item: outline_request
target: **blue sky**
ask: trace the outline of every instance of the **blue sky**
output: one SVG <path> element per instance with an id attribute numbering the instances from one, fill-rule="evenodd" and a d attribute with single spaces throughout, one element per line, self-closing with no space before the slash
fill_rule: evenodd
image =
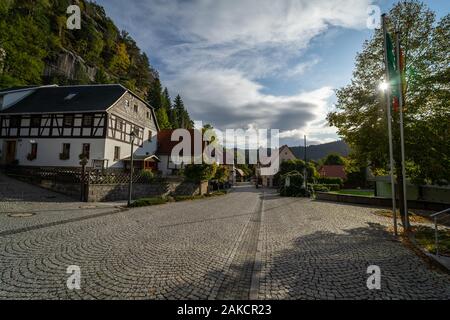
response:
<path id="1" fill-rule="evenodd" d="M 282 143 L 298 146 L 300 138 L 307 134 L 311 143 L 315 144 L 337 140 L 336 129 L 328 126 L 325 120 L 326 114 L 332 109 L 335 101 L 334 90 L 348 83 L 351 78 L 356 53 L 362 48 L 363 41 L 370 38 L 374 31 L 367 28 L 367 8 L 371 5 L 378 5 L 384 13 L 396 2 L 391 0 L 225 0 L 127 0 L 97 0 L 120 29 L 127 30 L 148 55 L 152 64 L 159 71 L 163 85 L 167 86 L 172 96 L 180 93 L 193 119 L 211 124 L 220 129 L 272 128 L 281 130 Z M 448 0 L 430 0 L 425 2 L 439 17 L 448 14 L 450 6 Z"/>

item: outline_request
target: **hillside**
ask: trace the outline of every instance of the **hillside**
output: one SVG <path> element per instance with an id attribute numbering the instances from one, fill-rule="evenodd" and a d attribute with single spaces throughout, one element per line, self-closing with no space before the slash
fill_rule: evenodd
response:
<path id="1" fill-rule="evenodd" d="M 344 141 L 340 140 L 342 141 L 337 141 L 318 145 L 314 145 L 308 146 L 307 151 L 307 159 L 316 161 L 321 159 L 325 157 L 331 153 L 337 153 L 343 156 L 348 156 L 350 149 L 348 145 Z M 301 146 L 291 147 L 289 148 L 294 152 L 295 156 L 301 159 L 304 159 L 305 148 Z"/>
<path id="2" fill-rule="evenodd" d="M 156 70 L 150 65 L 148 57 L 140 49 L 132 38 L 124 31 L 120 31 L 105 13 L 103 7 L 91 2 L 83 0 L 74 1 L 64 0 L 37 0 L 33 1 L 11 0 L 0 0 L 0 88 L 28 85 L 57 83 L 62 84 L 115 83 L 120 83 L 144 96 L 158 75 Z M 82 26 L 80 30 L 70 30 L 66 29 L 67 7 L 72 4 L 79 4 L 82 14 Z"/>

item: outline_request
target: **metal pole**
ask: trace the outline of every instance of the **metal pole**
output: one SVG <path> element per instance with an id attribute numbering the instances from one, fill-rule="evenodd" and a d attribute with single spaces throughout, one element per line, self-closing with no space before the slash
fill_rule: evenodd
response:
<path id="1" fill-rule="evenodd" d="M 131 149 L 130 168 L 130 172 L 129 187 L 128 202 L 128 206 L 131 206 L 132 198 L 132 184 L 134 167 L 133 166 L 133 159 L 134 161 L 133 155 L 133 151 L 134 137 L 132 134 L 131 139 Z"/>
<path id="2" fill-rule="evenodd" d="M 304 137 L 304 157 L 305 167 L 304 172 L 305 188 L 305 192 L 307 192 L 307 138 L 305 134 Z"/>
<path id="3" fill-rule="evenodd" d="M 385 71 L 385 80 L 389 87 L 386 89 L 387 111 L 388 132 L 389 136 L 389 143 L 390 165 L 391 187 L 393 215 L 394 231 L 395 236 L 399 235 L 398 234 L 397 224 L 396 205 L 395 187 L 394 170 L 393 144 L 392 141 L 392 127 L 390 91 L 390 84 L 388 63 L 387 48 L 386 37 L 387 39 L 386 21 L 386 17 L 384 13 L 382 16 L 383 27 L 384 43 L 384 49 Z"/>
<path id="4" fill-rule="evenodd" d="M 404 135 L 403 114 L 403 90 L 401 73 L 400 66 L 401 66 L 400 59 L 400 35 L 398 31 L 396 33 L 396 51 L 397 69 L 399 73 L 398 89 L 399 91 L 399 107 L 400 129 L 400 133 L 401 155 L 402 177 L 403 177 L 402 181 L 403 185 L 403 197 L 405 212 L 405 225 L 404 227 L 405 231 L 408 231 L 410 226 L 409 225 L 408 211 L 407 200 L 406 179 L 405 158 Z"/>
<path id="5" fill-rule="evenodd" d="M 438 228 L 437 217 L 438 216 L 434 217 L 435 231 L 435 246 L 436 256 L 439 256 L 438 243 Z"/>

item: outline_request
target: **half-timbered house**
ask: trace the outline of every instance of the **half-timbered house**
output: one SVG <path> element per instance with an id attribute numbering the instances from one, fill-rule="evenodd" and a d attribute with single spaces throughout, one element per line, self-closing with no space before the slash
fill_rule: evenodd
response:
<path id="1" fill-rule="evenodd" d="M 80 155 L 83 154 L 89 159 L 88 166 L 100 168 L 118 168 L 126 166 L 131 156 L 131 132 L 135 133 L 133 152 L 135 159 L 135 166 L 150 169 L 156 169 L 156 139 L 158 127 L 153 108 L 137 95 L 120 84 L 106 85 L 48 86 L 14 88 L 0 91 L 0 163 L 28 166 L 67 167 L 79 167 Z"/>

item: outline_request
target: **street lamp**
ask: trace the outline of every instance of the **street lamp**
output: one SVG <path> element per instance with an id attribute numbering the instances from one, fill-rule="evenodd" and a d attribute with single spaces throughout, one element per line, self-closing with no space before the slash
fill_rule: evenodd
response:
<path id="1" fill-rule="evenodd" d="M 133 151 L 134 142 L 136 135 L 135 131 L 133 129 L 130 134 L 131 155 L 130 160 L 130 172 L 129 187 L 128 202 L 128 206 L 131 206 L 132 196 L 132 187 L 133 173 L 134 169 L 133 164 L 134 156 L 133 158 L 134 149 Z"/>

